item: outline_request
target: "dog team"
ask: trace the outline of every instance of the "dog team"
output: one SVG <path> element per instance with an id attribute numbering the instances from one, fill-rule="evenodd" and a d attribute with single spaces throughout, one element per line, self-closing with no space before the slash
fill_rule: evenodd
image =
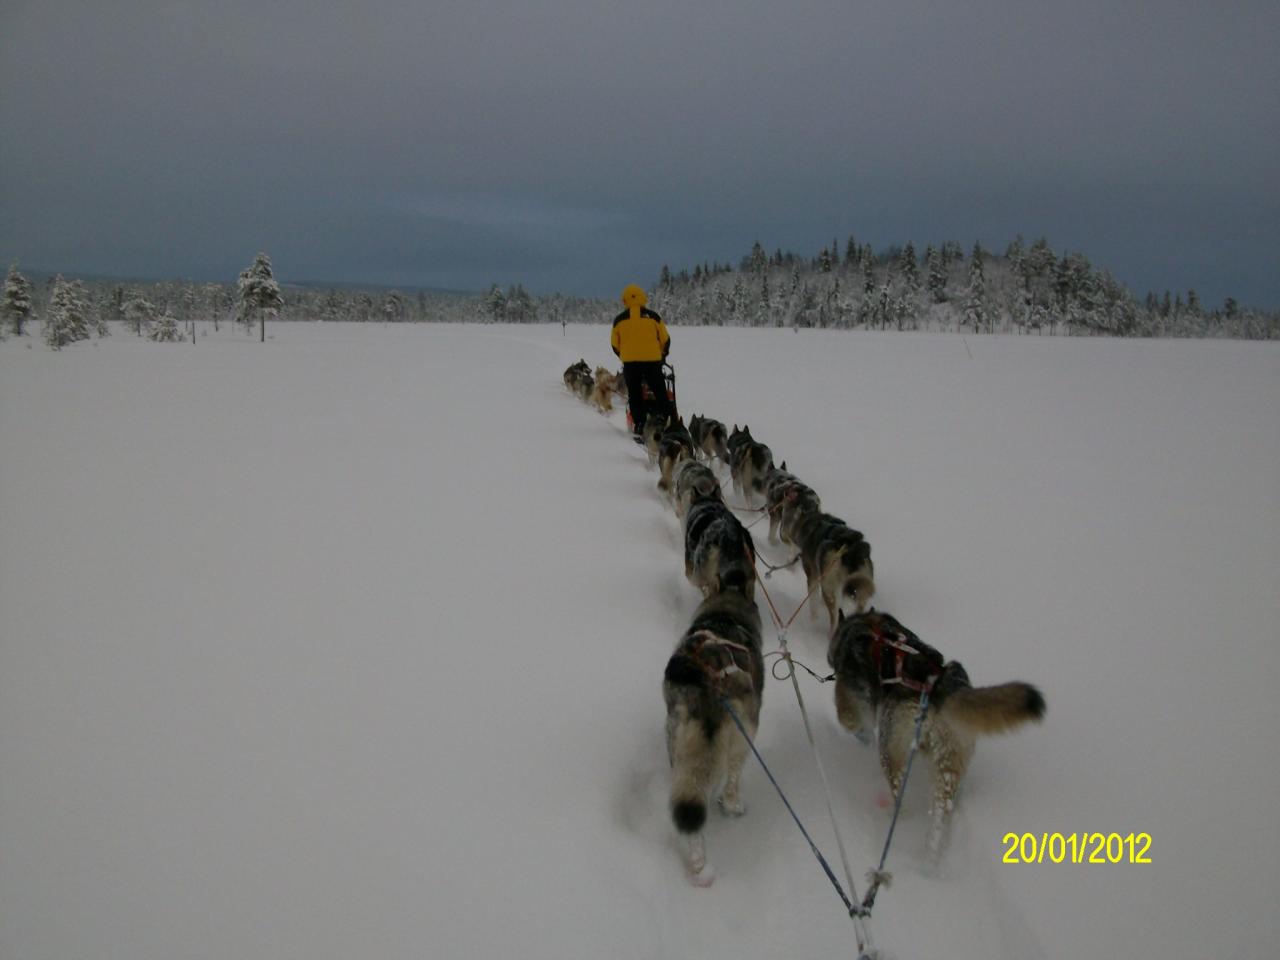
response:
<path id="1" fill-rule="evenodd" d="M 867 608 L 876 588 L 870 546 L 860 532 L 823 509 L 819 494 L 774 460 L 772 449 L 754 439 L 749 430 L 697 415 L 689 419 L 648 417 L 641 432 L 650 465 L 659 468 L 659 486 L 684 524 L 685 575 L 704 598 L 667 664 L 663 680 L 668 756 L 673 773 L 669 807 L 674 825 L 683 842 L 686 872 L 694 885 L 709 886 L 715 875 L 707 864 L 703 831 L 712 797 L 726 816 L 741 816 L 740 778 L 749 746 L 738 725 L 754 740 L 758 724 L 764 680 L 761 617 L 755 601 L 757 556 L 750 532 L 725 501 L 716 465 L 728 466 L 733 491 L 747 509 L 768 514 L 768 542 L 792 548 L 801 564 L 813 613 L 824 607 L 828 618 L 828 664 L 833 668 L 837 722 L 867 743 L 876 735 L 881 769 L 895 800 L 900 793 L 923 690 L 930 694 L 917 748 L 933 765 L 928 846 L 935 858 L 943 851 L 957 791 L 980 735 L 1009 731 L 1044 717 L 1045 699 L 1034 686 L 1020 681 L 974 688 L 963 666 L 942 656 L 889 614 Z M 619 380 L 600 367 L 593 378 L 584 360 L 565 370 L 565 384 L 582 399 L 608 412 L 595 397 L 603 381 L 615 392 Z"/>

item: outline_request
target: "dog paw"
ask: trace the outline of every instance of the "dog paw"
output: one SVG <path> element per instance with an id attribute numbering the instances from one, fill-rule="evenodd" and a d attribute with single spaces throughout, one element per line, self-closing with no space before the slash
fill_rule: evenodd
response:
<path id="1" fill-rule="evenodd" d="M 694 871 L 691 867 L 687 874 L 689 882 L 694 886 L 701 888 L 708 888 L 713 884 L 716 877 L 714 868 L 709 864 L 704 863 L 698 870 Z"/>
<path id="2" fill-rule="evenodd" d="M 745 805 L 740 799 L 731 801 L 721 796 L 718 801 L 719 808 L 724 815 L 734 817 L 740 817 L 746 813 L 746 809 Z"/>

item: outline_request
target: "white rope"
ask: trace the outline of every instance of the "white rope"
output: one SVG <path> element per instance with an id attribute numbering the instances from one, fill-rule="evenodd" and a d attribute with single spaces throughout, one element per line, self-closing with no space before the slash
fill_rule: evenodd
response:
<path id="1" fill-rule="evenodd" d="M 796 675 L 795 668 L 786 640 L 786 628 L 781 628 L 778 637 L 779 643 L 790 670 L 790 677 L 799 706 L 805 730 L 820 777 L 826 805 L 836 841 L 850 896 L 855 903 L 859 902 L 848 856 L 835 813 L 828 778 L 815 739 Z M 850 915 L 854 923 L 860 953 L 864 955 L 874 950 L 866 917 L 854 913 Z"/>

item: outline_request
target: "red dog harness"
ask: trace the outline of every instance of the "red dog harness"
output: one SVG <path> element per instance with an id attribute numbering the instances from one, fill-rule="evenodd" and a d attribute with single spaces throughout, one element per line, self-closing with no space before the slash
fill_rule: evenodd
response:
<path id="1" fill-rule="evenodd" d="M 876 628 L 872 634 L 870 653 L 876 670 L 882 685 L 900 684 L 908 689 L 921 693 L 931 691 L 939 674 L 930 674 L 923 682 L 916 680 L 905 674 L 903 668 L 907 657 L 920 655 L 921 651 L 908 643 L 906 635 L 899 633 L 896 638 L 885 636 Z M 885 677 L 882 662 L 885 646 L 894 650 L 894 674 L 890 677 Z"/>

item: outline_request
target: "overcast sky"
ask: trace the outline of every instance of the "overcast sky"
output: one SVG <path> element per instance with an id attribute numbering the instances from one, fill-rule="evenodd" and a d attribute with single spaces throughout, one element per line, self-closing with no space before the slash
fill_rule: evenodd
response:
<path id="1" fill-rule="evenodd" d="M 755 241 L 809 255 L 850 235 L 874 246 L 978 241 L 1000 252 L 1017 233 L 1085 254 L 1135 291 L 1195 288 L 1210 306 L 1230 293 L 1246 304 L 1280 308 L 1280 2 L 1113 0 L 885 0 L 633 0 L 627 4 L 584 0 L 109 0 L 5 0 L 0 15 L 0 257 L 34 271 L 233 280 L 260 249 L 271 254 L 278 278 L 475 289 L 521 281 L 532 290 L 615 296 L 627 282 L 653 283 L 661 266 L 738 260 Z"/>

